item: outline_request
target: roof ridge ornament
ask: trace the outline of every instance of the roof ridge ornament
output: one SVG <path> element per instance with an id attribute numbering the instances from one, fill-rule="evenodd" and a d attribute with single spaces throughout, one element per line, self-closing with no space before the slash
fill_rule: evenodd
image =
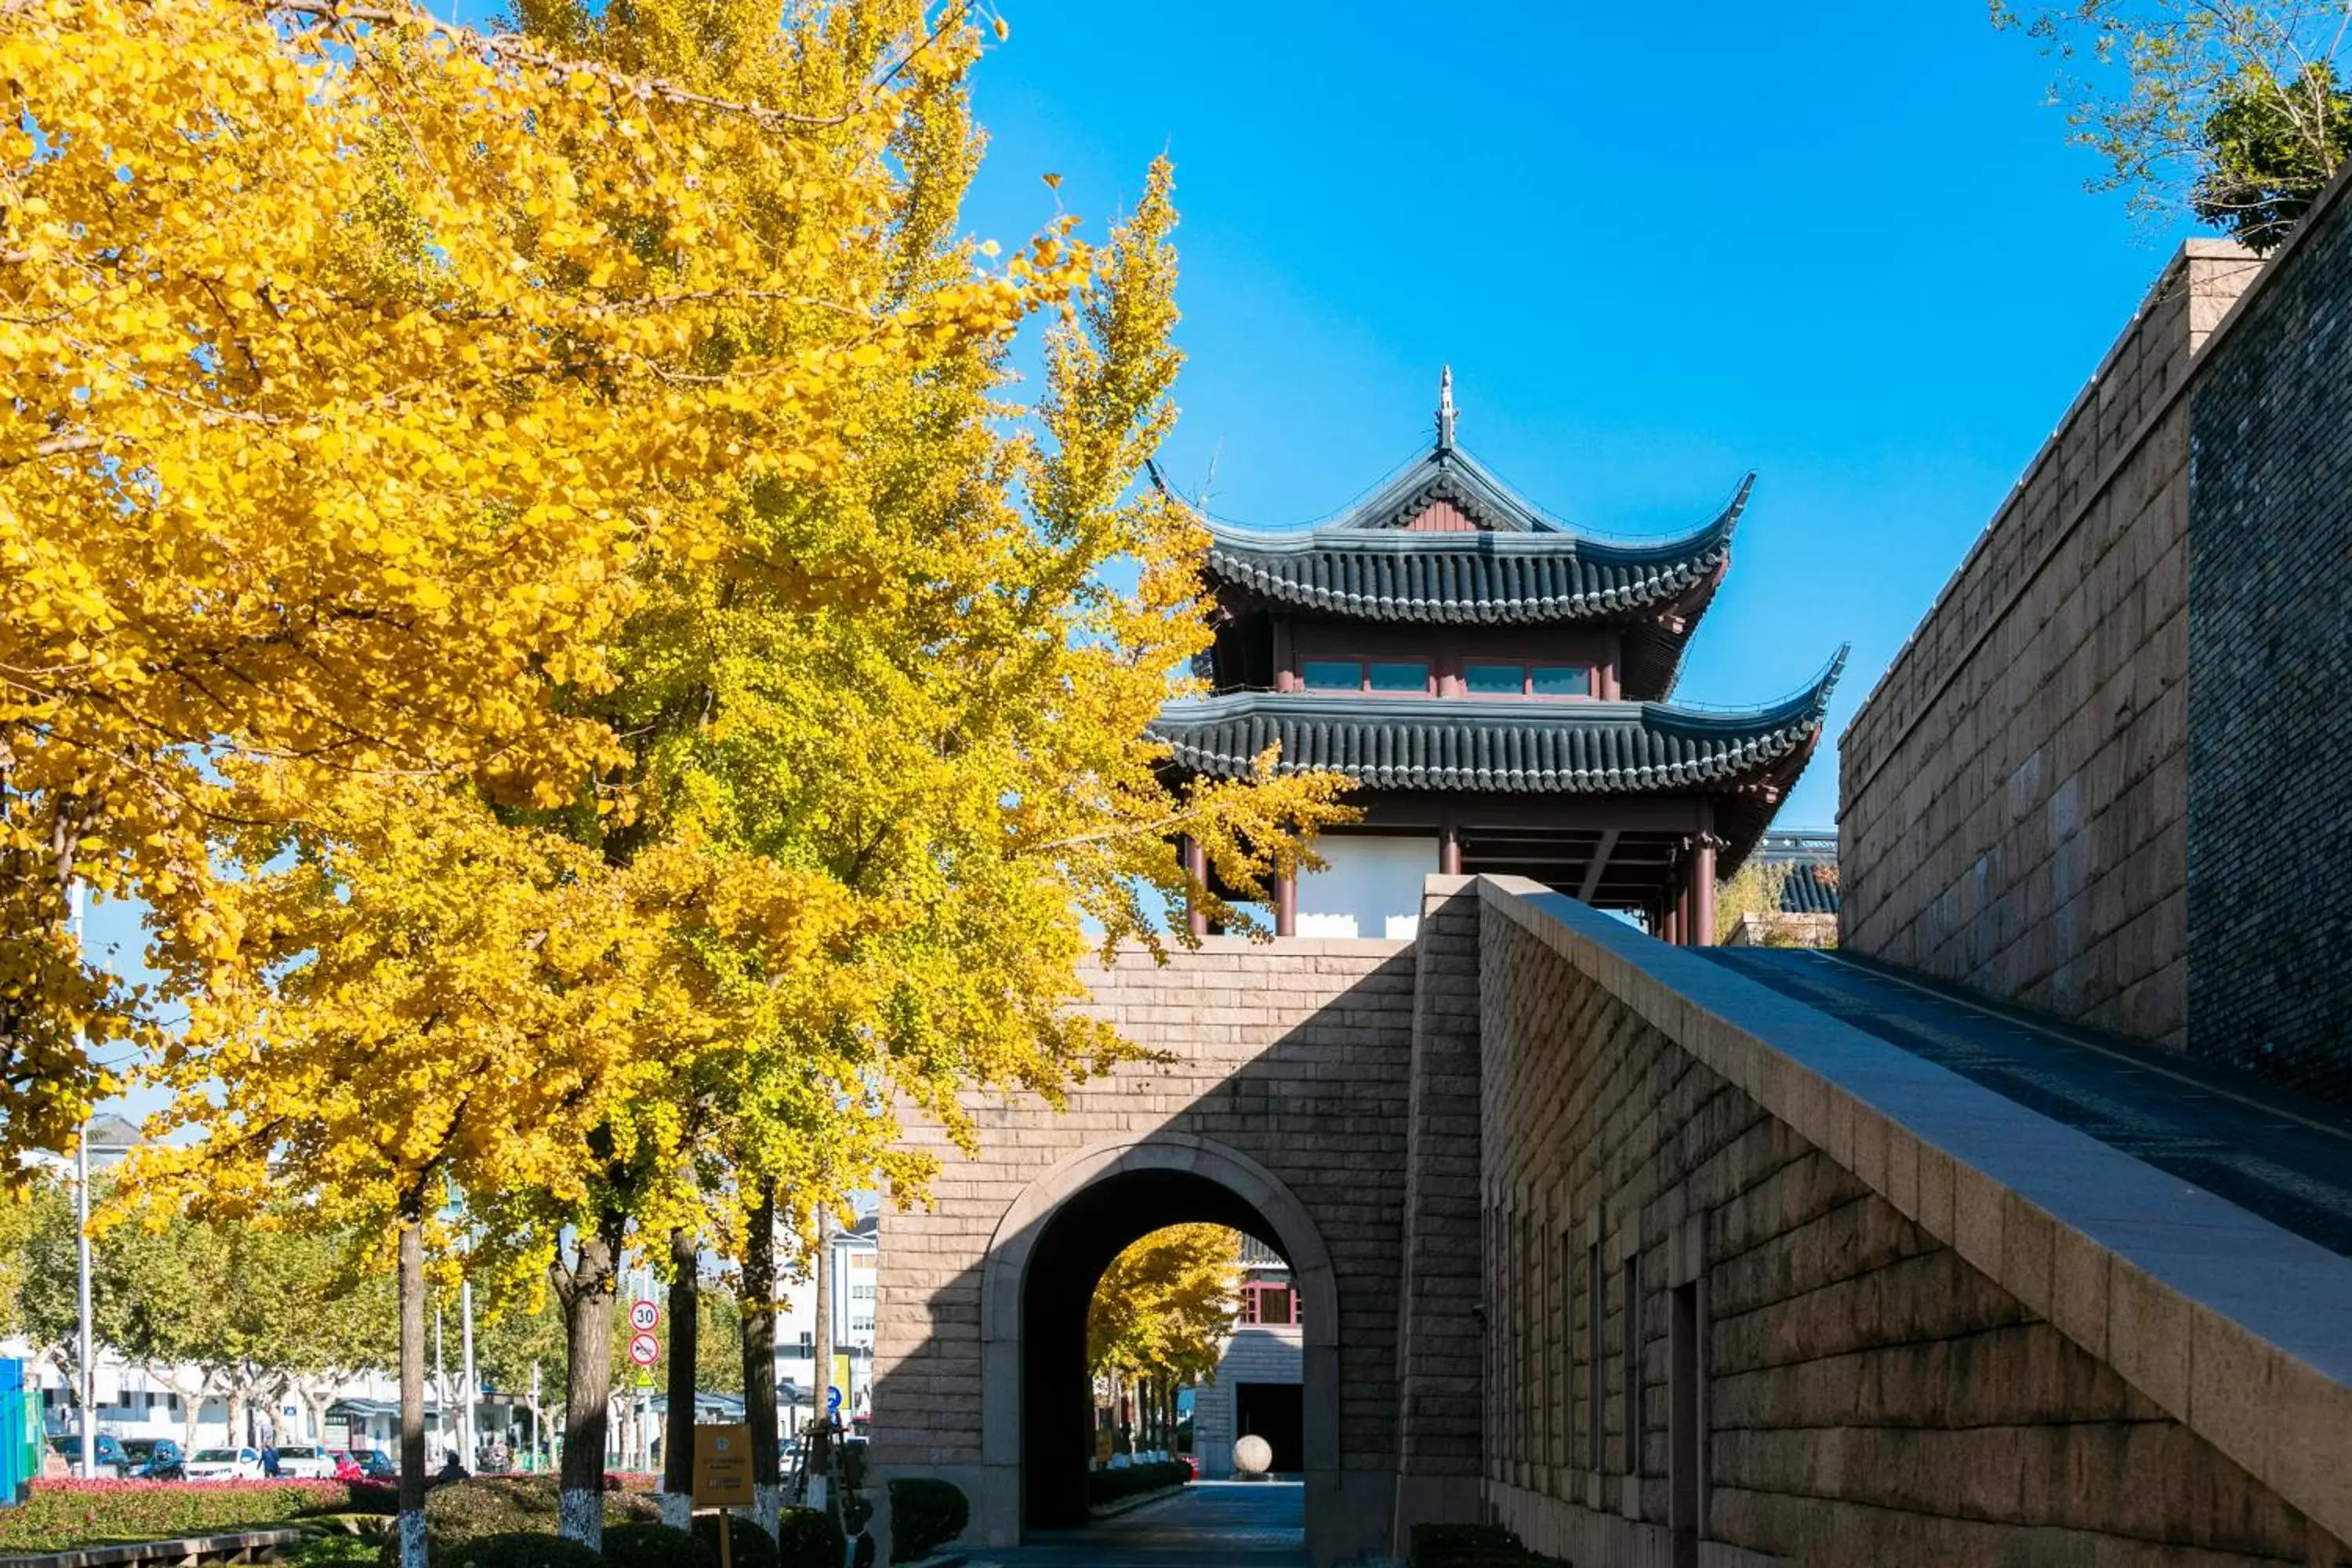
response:
<path id="1" fill-rule="evenodd" d="M 1440 402 L 1436 416 L 1437 426 L 1436 450 L 1442 455 L 1454 450 L 1457 411 L 1454 399 L 1451 367 L 1449 363 L 1442 371 Z"/>

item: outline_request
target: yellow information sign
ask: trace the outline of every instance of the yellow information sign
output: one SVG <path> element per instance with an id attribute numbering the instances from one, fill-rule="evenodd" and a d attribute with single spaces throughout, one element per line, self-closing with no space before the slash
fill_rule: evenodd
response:
<path id="1" fill-rule="evenodd" d="M 698 1510 L 750 1507 L 754 1501 L 750 1427 L 745 1425 L 697 1424 L 694 1428 L 693 1507 Z"/>

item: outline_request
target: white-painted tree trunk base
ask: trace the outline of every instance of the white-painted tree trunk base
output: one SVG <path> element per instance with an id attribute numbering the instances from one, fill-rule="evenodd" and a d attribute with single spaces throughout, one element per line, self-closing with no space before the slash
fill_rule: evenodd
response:
<path id="1" fill-rule="evenodd" d="M 593 1491 L 565 1489 L 559 1494 L 559 1531 L 562 1536 L 584 1545 L 593 1551 L 601 1551 L 604 1513 L 601 1494 Z"/>
<path id="2" fill-rule="evenodd" d="M 402 1511 L 398 1516 L 401 1568 L 427 1568 L 427 1534 L 425 1516 L 422 1510 Z"/>
<path id="3" fill-rule="evenodd" d="M 660 1521 L 667 1527 L 691 1531 L 693 1509 L 691 1494 L 663 1492 L 656 1495 Z"/>
<path id="4" fill-rule="evenodd" d="M 786 1489 L 782 1483 L 756 1485 L 754 1489 L 753 1520 L 773 1541 L 780 1533 L 781 1519 L 785 1504 Z"/>

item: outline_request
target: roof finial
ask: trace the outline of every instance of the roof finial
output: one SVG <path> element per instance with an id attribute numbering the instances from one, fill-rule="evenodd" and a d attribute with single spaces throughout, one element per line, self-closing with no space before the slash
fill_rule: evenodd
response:
<path id="1" fill-rule="evenodd" d="M 1441 397 L 1437 416 L 1437 449 L 1442 453 L 1454 448 L 1457 412 L 1453 395 L 1453 378 L 1449 363 L 1443 370 L 1441 381 Z"/>

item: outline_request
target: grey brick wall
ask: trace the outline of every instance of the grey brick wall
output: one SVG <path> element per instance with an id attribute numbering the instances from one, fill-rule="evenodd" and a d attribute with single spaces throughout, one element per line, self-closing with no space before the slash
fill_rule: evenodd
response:
<path id="1" fill-rule="evenodd" d="M 2315 218 L 2200 364 L 2192 396 L 2189 741 L 2188 927 L 2190 1049 L 2352 1104 L 2352 858 L 2344 841 L 2352 809 L 2352 199 L 2339 199 Z"/>
<path id="2" fill-rule="evenodd" d="M 1561 952 L 1490 907 L 1481 926 L 1483 1205 L 1488 1374 L 1486 1497 L 1531 1545 L 1582 1563 L 1674 1563 L 1670 1522 L 1670 1324 L 1679 1290 L 1694 1293 L 1700 1353 L 1698 1503 L 1710 1564 L 2168 1564 L 2335 1562 L 2334 1547 L 2294 1510 L 1832 1158 L 1707 1067 Z"/>
<path id="3" fill-rule="evenodd" d="M 2195 353 L 2254 271 L 2244 254 L 2221 241 L 2193 241 L 2184 247 L 1841 739 L 1842 941 L 1848 948 L 2075 1019 L 2180 1046 L 2186 1017 L 2189 599 L 2188 385 Z"/>

